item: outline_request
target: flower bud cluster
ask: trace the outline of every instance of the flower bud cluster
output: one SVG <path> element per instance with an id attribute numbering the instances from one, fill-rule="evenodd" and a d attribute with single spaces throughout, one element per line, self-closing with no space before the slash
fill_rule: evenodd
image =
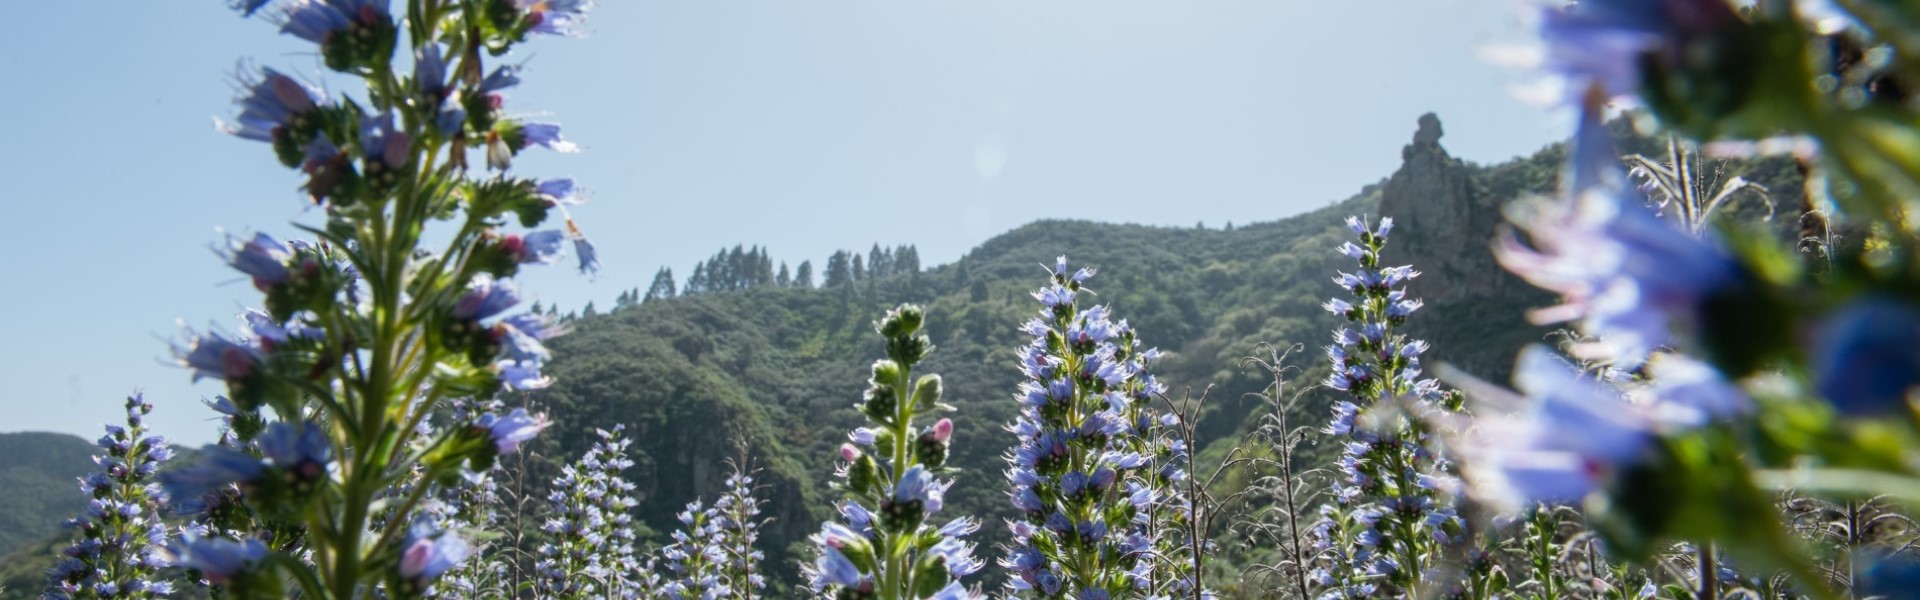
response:
<path id="1" fill-rule="evenodd" d="M 964 587 L 960 580 L 977 572 L 984 564 L 973 556 L 973 545 L 962 539 L 979 528 L 976 520 L 963 516 L 936 526 L 935 518 L 943 509 L 945 493 L 954 482 L 941 480 L 953 433 L 953 422 L 943 417 L 930 426 L 915 427 L 915 419 L 924 414 L 954 408 L 941 402 L 941 379 L 935 374 L 912 380 L 913 369 L 934 348 L 920 330 L 926 315 L 918 306 L 904 305 L 887 313 L 875 326 L 884 339 L 888 358 L 874 363 L 868 389 L 855 407 L 869 419 L 869 425 L 855 430 L 840 449 L 839 488 L 847 495 L 838 505 L 841 518 L 823 523 L 821 531 L 810 538 L 821 554 L 804 569 L 814 591 L 825 596 L 846 599 L 918 600 L 923 599 L 956 600 L 982 597 Z"/>
<path id="2" fill-rule="evenodd" d="M 1166 390 L 1148 370 L 1159 351 L 1141 348 L 1134 331 L 1125 321 L 1112 322 L 1108 306 L 1079 307 L 1078 298 L 1093 269 L 1070 270 L 1065 256 L 1057 259 L 1048 285 L 1032 294 L 1043 305 L 1039 315 L 1022 327 L 1035 340 L 1019 350 L 1021 372 L 1027 377 L 1015 397 L 1022 410 L 1009 429 L 1018 439 L 1008 455 L 1011 500 L 1021 517 L 1009 522 L 1015 542 L 1000 564 L 1010 570 L 1009 588 L 1021 597 L 1062 598 L 1154 596 L 1192 588 L 1192 576 L 1162 558 L 1182 552 L 1183 540 L 1169 532 L 1189 505 L 1173 484 L 1185 478 L 1185 446 L 1163 432 L 1173 415 L 1161 416 L 1150 404 Z"/>
<path id="3" fill-rule="evenodd" d="M 1324 506 L 1309 531 L 1317 557 L 1310 577 L 1330 593 L 1358 596 L 1415 590 L 1439 558 L 1441 546 L 1463 533 L 1463 524 L 1451 504 L 1451 491 L 1458 488 L 1447 460 L 1429 449 L 1431 439 L 1418 420 L 1427 415 L 1458 408 L 1458 399 L 1442 391 L 1437 380 L 1422 378 L 1420 359 L 1429 345 L 1397 332 L 1423 303 L 1409 296 L 1404 285 L 1420 274 L 1409 266 L 1383 267 L 1380 258 L 1394 223 L 1387 217 L 1374 228 L 1355 216 L 1345 221 L 1360 243 L 1346 242 L 1337 251 L 1359 263 L 1353 273 L 1342 272 L 1333 281 L 1351 294 L 1351 299 L 1333 298 L 1322 306 L 1350 323 L 1333 332 L 1334 343 L 1325 349 L 1333 371 L 1324 385 L 1348 393 L 1349 399 L 1335 402 L 1331 422 L 1322 430 L 1341 447 L 1333 488 L 1334 504 Z"/>
<path id="4" fill-rule="evenodd" d="M 722 578 L 727 581 L 737 597 L 751 599 L 764 589 L 766 582 L 759 563 L 764 559 L 763 553 L 754 547 L 759 538 L 759 528 L 765 519 L 760 516 L 762 501 L 755 496 L 754 477 L 735 463 L 726 483 L 726 490 L 713 504 L 711 509 L 717 520 L 719 543 L 724 552 L 721 568 Z"/>
<path id="5" fill-rule="evenodd" d="M 103 470 L 78 479 L 81 491 L 90 498 L 85 513 L 65 522 L 78 535 L 49 574 L 47 598 L 163 598 L 172 594 L 175 586 L 161 571 L 168 563 L 163 552 L 170 536 L 161 518 L 162 493 L 149 479 L 173 453 L 164 437 L 148 435 L 144 420 L 154 407 L 138 392 L 126 400 L 126 426 L 106 425 L 106 434 L 96 442 L 103 452 L 92 459 Z"/>
<path id="6" fill-rule="evenodd" d="M 633 527 L 634 485 L 620 474 L 635 463 L 628 456 L 629 440 L 622 425 L 595 430 L 600 440 L 575 463 L 567 465 L 553 481 L 548 499 L 550 516 L 540 529 L 552 538 L 539 549 L 541 557 L 536 564 L 535 592 L 541 598 L 617 598 L 633 592 L 638 586 L 633 580 L 640 566 L 635 554 L 636 533 Z"/>
<path id="7" fill-rule="evenodd" d="M 674 542 L 661 549 L 667 571 L 672 576 L 661 586 L 665 596 L 673 600 L 705 600 L 728 597 L 733 594 L 730 580 L 725 578 L 723 570 L 729 558 L 725 537 L 724 521 L 716 511 L 695 500 L 675 516 L 683 527 L 670 534 Z"/>

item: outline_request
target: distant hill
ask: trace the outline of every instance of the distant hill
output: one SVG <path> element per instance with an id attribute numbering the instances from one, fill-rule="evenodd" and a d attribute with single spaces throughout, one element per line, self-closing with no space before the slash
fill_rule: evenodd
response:
<path id="1" fill-rule="evenodd" d="M 91 458 L 97 448 L 87 440 L 72 435 L 40 432 L 0 433 L 0 490 L 4 490 L 0 504 L 0 556 L 28 546 L 60 531 L 60 521 L 80 514 L 88 499 L 80 493 L 76 479 L 94 468 Z"/>

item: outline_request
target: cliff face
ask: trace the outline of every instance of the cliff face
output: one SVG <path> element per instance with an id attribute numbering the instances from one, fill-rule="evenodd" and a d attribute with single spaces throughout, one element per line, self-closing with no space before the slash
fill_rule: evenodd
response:
<path id="1" fill-rule="evenodd" d="M 1431 304 L 1446 305 L 1512 294 L 1517 281 L 1498 267 L 1488 248 L 1500 221 L 1499 206 L 1510 198 L 1492 198 L 1476 178 L 1482 170 L 1449 155 L 1440 142 L 1444 132 L 1439 118 L 1431 112 L 1420 117 L 1412 142 L 1402 149 L 1403 164 L 1381 188 L 1380 214 L 1396 219 L 1389 261 L 1395 264 L 1410 263 L 1425 274 L 1415 283 L 1415 290 Z"/>
<path id="2" fill-rule="evenodd" d="M 1525 310 L 1553 304 L 1553 297 L 1500 268 L 1489 247 L 1502 224 L 1501 207 L 1518 197 L 1551 192 L 1560 156 L 1555 149 L 1493 167 L 1474 166 L 1450 155 L 1440 143 L 1444 132 L 1439 118 L 1431 113 L 1421 116 L 1412 142 L 1403 148 L 1403 165 L 1382 185 L 1379 214 L 1396 219 L 1385 261 L 1392 265 L 1410 264 L 1423 274 L 1409 285 L 1411 293 L 1422 298 L 1428 306 L 1412 323 L 1412 335 L 1437 342 L 1432 357 L 1494 381 L 1505 381 L 1510 373 L 1513 353 L 1526 344 L 1544 343 L 1546 330 L 1525 322 Z"/>

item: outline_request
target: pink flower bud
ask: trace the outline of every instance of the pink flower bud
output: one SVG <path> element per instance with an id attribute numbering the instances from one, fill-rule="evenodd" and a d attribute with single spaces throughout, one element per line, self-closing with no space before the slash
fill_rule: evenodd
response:
<path id="1" fill-rule="evenodd" d="M 937 442 L 945 442 L 951 437 L 953 430 L 953 424 L 951 420 L 947 418 L 942 418 L 933 425 L 931 431 L 932 439 Z"/>
<path id="2" fill-rule="evenodd" d="M 861 451 L 851 444 L 843 444 L 840 448 L 839 453 L 842 460 L 850 463 L 856 461 L 861 455 Z"/>

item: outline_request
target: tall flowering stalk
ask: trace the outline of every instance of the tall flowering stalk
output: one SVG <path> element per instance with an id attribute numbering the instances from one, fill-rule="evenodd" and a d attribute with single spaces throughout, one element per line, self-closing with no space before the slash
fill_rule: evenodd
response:
<path id="1" fill-rule="evenodd" d="M 160 514 L 161 494 L 158 486 L 148 481 L 162 463 L 171 458 L 172 451 L 164 437 L 149 435 L 143 420 L 154 408 L 137 392 L 126 400 L 126 426 L 107 425 L 106 434 L 95 443 L 104 451 L 92 460 L 103 469 L 79 479 L 80 490 L 90 497 L 86 513 L 65 523 L 79 535 L 50 573 L 46 597 L 59 599 L 110 598 L 163 598 L 173 594 L 173 584 L 160 571 L 168 564 L 163 552 L 170 536 Z"/>
<path id="2" fill-rule="evenodd" d="M 713 600 L 733 597 L 733 590 L 723 571 L 729 559 L 722 518 L 717 512 L 696 500 L 688 504 L 676 517 L 682 524 L 682 528 L 672 533 L 673 543 L 661 549 L 667 571 L 673 575 L 661 586 L 665 596 L 673 600 Z"/>
<path id="3" fill-rule="evenodd" d="M 731 462 L 731 472 L 726 482 L 726 490 L 713 504 L 712 509 L 718 518 L 720 545 L 724 552 L 721 568 L 723 576 L 730 584 L 735 599 L 753 600 L 765 586 L 765 577 L 759 566 L 765 555 L 754 547 L 759 540 L 759 529 L 766 518 L 760 516 L 762 501 L 755 496 L 754 476 L 743 467 L 744 457 L 739 461 Z"/>
<path id="4" fill-rule="evenodd" d="M 906 600 L 915 599 L 957 600 L 983 597 L 965 588 L 960 581 L 983 567 L 964 538 L 979 528 L 974 518 L 962 516 L 937 525 L 935 519 L 944 506 L 944 493 L 953 483 L 937 478 L 948 471 L 947 464 L 954 424 L 943 417 L 929 426 L 916 427 L 915 420 L 926 414 L 954 408 L 941 402 L 941 380 L 937 374 L 912 379 L 913 369 L 934 347 L 920 330 L 926 314 L 919 307 L 906 304 L 888 312 L 875 326 L 885 341 L 887 358 L 876 361 L 862 402 L 855 405 L 870 423 L 850 433 L 851 442 L 840 447 L 842 489 L 847 496 L 837 506 L 842 519 L 823 522 L 821 531 L 809 538 L 820 548 L 817 560 L 803 568 L 815 592 L 842 599 Z"/>
<path id="5" fill-rule="evenodd" d="M 273 15 L 284 33 L 314 44 L 326 67 L 365 85 L 333 94 L 272 68 L 242 72 L 239 114 L 220 128 L 239 138 L 264 142 L 278 163 L 297 172 L 322 221 L 300 229 L 309 239 L 283 240 L 261 233 L 229 241 L 223 257 L 264 295 L 250 339 L 210 331 L 192 336 L 176 353 L 196 377 L 225 380 L 238 448 L 210 448 L 206 460 L 173 480 L 190 497 L 228 489 L 227 503 L 252 517 L 235 524 L 230 539 L 207 537 L 184 542 L 175 554 L 208 581 L 242 597 L 299 595 L 340 600 L 367 596 L 377 587 L 390 596 L 418 597 L 473 552 L 466 534 L 422 513 L 426 501 L 470 471 L 483 471 L 544 428 L 544 419 L 521 410 L 476 415 L 438 432 L 419 426 L 451 399 L 544 387 L 545 339 L 562 332 L 544 315 L 510 313 L 520 298 L 513 278 L 524 265 L 552 264 L 570 243 L 584 272 L 598 268 L 595 250 L 570 218 L 559 229 L 533 230 L 580 200 L 570 180 L 535 180 L 509 173 L 513 158 L 530 148 L 575 151 L 556 126 L 510 116 L 502 92 L 520 82 L 518 66 L 496 60 L 535 34 L 571 35 L 590 2 L 412 0 L 398 7 L 387 0 L 246 0 L 236 9 Z M 467 154 L 481 150 L 492 173 L 472 173 Z"/>
<path id="6" fill-rule="evenodd" d="M 1093 598 L 1184 595 L 1195 586 L 1188 562 L 1170 558 L 1197 543 L 1178 534 L 1188 506 L 1174 484 L 1185 478 L 1186 447 L 1161 429 L 1165 424 L 1150 405 L 1165 389 L 1146 369 L 1159 352 L 1141 348 L 1134 331 L 1124 322 L 1112 322 L 1106 305 L 1081 309 L 1077 299 L 1095 271 L 1085 268 L 1072 271 L 1063 255 L 1051 270 L 1049 284 L 1032 294 L 1042 304 L 1040 315 L 1023 326 L 1034 342 L 1020 349 L 1020 369 L 1027 378 L 1015 396 L 1022 409 L 1009 429 L 1018 438 L 1008 457 L 1012 504 L 1022 515 L 1009 523 L 1014 543 L 1000 563 L 1010 570 L 1009 589 L 1026 598 Z"/>
<path id="7" fill-rule="evenodd" d="M 620 474 L 634 463 L 627 455 L 630 442 L 624 435 L 624 426 L 616 425 L 612 430 L 596 429 L 600 440 L 576 462 L 563 467 L 561 474 L 553 480 L 549 499 L 551 514 L 541 529 L 553 538 L 540 548 L 541 559 L 534 565 L 540 577 L 535 580 L 534 590 L 541 598 L 617 598 L 637 595 L 640 586 L 634 580 L 641 568 L 634 550 L 636 534 L 632 526 L 633 485 Z"/>
<path id="8" fill-rule="evenodd" d="M 1409 266 L 1383 267 L 1380 259 L 1394 221 L 1384 217 L 1375 228 L 1354 216 L 1345 221 L 1360 243 L 1345 242 L 1337 251 L 1359 263 L 1353 273 L 1342 272 L 1335 280 L 1353 299 L 1332 298 L 1323 307 L 1351 323 L 1335 331 L 1326 352 L 1333 370 L 1325 386 L 1347 393 L 1350 399 L 1336 402 L 1325 433 L 1342 445 L 1332 492 L 1335 503 L 1322 507 L 1322 518 L 1312 526 L 1312 536 L 1321 559 L 1313 574 L 1327 594 L 1362 598 L 1380 593 L 1417 595 L 1428 585 L 1428 571 L 1441 559 L 1441 546 L 1462 533 L 1462 525 L 1443 490 L 1453 488 L 1446 460 L 1435 453 L 1421 419 L 1437 412 L 1457 408 L 1457 399 L 1443 392 L 1435 379 L 1423 379 L 1420 358 L 1429 345 L 1398 332 L 1423 302 L 1408 295 L 1404 284 L 1420 274 Z"/>
<path id="9" fill-rule="evenodd" d="M 501 510 L 505 504 L 495 477 L 506 469 L 497 462 L 487 469 L 464 474 L 449 486 L 443 486 L 434 493 L 438 496 L 423 504 L 423 511 L 453 529 L 485 531 L 493 529 L 502 524 Z M 440 577 L 426 595 L 431 598 L 460 598 L 511 597 L 508 575 L 509 559 L 489 550 L 499 547 L 480 542 L 476 547 L 474 559 L 458 565 Z M 450 400 L 448 421 L 457 424 L 467 423 L 484 414 L 502 410 L 505 404 L 498 400 L 476 401 L 467 397 Z"/>

